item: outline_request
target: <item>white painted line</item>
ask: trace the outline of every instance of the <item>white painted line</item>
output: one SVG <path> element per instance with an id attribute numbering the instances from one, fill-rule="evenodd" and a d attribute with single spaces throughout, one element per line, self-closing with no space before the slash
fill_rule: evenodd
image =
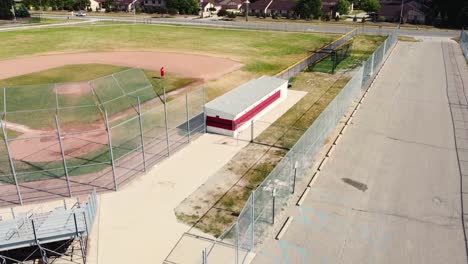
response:
<path id="1" fill-rule="evenodd" d="M 291 223 L 293 219 L 293 216 L 289 216 L 283 225 L 279 232 L 275 238 L 277 240 L 281 240 L 281 238 L 284 234 L 287 229 Z"/>
<path id="2" fill-rule="evenodd" d="M 296 204 L 297 206 L 301 206 L 307 195 L 310 190 L 310 186 L 308 186 L 305 190 Z"/>
<path id="3" fill-rule="evenodd" d="M 328 157 L 325 157 L 322 161 L 318 169 L 320 171 L 321 171 L 327 162 L 328 161 Z"/>
<path id="4" fill-rule="evenodd" d="M 326 155 L 328 157 L 330 157 L 334 151 L 336 146 L 337 145 L 332 145 L 328 151 Z"/>

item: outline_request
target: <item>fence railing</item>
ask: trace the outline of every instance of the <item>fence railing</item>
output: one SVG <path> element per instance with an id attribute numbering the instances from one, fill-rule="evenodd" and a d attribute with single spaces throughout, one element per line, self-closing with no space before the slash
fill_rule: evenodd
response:
<path id="1" fill-rule="evenodd" d="M 312 52 L 314 53 L 292 65 L 286 69 L 277 74 L 276 77 L 285 79 L 287 80 L 292 77 L 303 71 L 310 65 L 317 62 L 326 57 L 330 55 L 319 51 L 333 50 L 342 45 L 352 38 L 357 34 L 357 28 L 348 33 L 331 43 L 319 48 L 317 52 Z"/>
<path id="2" fill-rule="evenodd" d="M 462 49 L 464 55 L 467 61 L 468 59 L 468 32 L 464 30 L 461 31 L 460 40 L 460 45 Z"/>
<path id="3" fill-rule="evenodd" d="M 99 192 L 116 190 L 134 176 L 145 172 L 148 168 L 171 154 L 205 131 L 205 123 L 203 118 L 204 104 L 204 89 L 195 90 L 172 100 L 165 100 L 170 97 L 160 82 L 161 87 L 153 87 L 143 71 L 138 69 L 130 69 L 115 74 L 87 82 L 10 87 L 0 89 L 0 111 L 2 115 L 0 137 L 0 206 L 68 197 L 89 193 L 94 189 Z M 155 92 L 161 90 L 160 94 Z"/>
<path id="4" fill-rule="evenodd" d="M 275 218 L 287 204 L 289 199 L 294 192 L 296 183 L 305 179 L 316 160 L 316 156 L 325 143 L 325 142 L 354 101 L 361 97 L 375 77 L 390 51 L 397 41 L 399 30 L 395 30 L 357 71 L 353 77 L 300 138 L 285 156 L 265 179 L 251 194 L 234 225 L 230 227 L 205 251 L 206 255 L 203 259 L 204 263 L 219 263 L 219 256 L 230 256 L 235 264 L 243 263 L 250 251 L 254 252 L 257 246 L 264 240 L 266 235 L 273 225 Z"/>

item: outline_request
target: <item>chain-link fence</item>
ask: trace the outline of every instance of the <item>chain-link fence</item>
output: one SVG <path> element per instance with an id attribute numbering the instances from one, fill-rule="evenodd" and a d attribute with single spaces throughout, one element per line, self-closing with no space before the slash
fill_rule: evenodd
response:
<path id="1" fill-rule="evenodd" d="M 248 253 L 253 251 L 265 237 L 265 235 L 274 223 L 275 218 L 287 204 L 288 200 L 294 192 L 296 183 L 306 178 L 310 169 L 318 157 L 316 157 L 328 138 L 349 109 L 354 101 L 358 100 L 368 88 L 371 82 L 375 77 L 392 47 L 396 44 L 398 37 L 398 30 L 397 28 L 363 65 L 341 91 L 292 147 L 285 156 L 265 179 L 251 194 L 234 225 L 227 229 L 207 251 L 207 256 L 204 263 L 215 263 L 219 260 L 217 252 L 228 249 L 232 249 L 230 254 L 234 254 L 233 263 L 243 263 Z M 275 143 L 282 142 L 277 138 L 271 138 Z M 261 140 L 262 133 L 253 140 Z"/>
<path id="2" fill-rule="evenodd" d="M 465 55 L 466 60 L 468 60 L 468 33 L 466 31 L 462 30 L 460 37 L 460 45 L 463 51 L 464 57 Z"/>
<path id="3" fill-rule="evenodd" d="M 167 94 L 158 95 L 143 71 L 138 69 L 130 69 L 115 74 L 87 82 L 52 84 L 0 88 L 0 111 L 2 115 L 0 154 L 0 206 L 48 199 L 68 197 L 90 192 L 95 188 L 98 192 L 115 190 L 134 176 L 142 172 L 205 131 L 203 115 L 204 103 L 204 89 L 196 90 L 166 103 Z"/>
<path id="4" fill-rule="evenodd" d="M 281 78 L 288 80 L 304 70 L 311 65 L 324 58 L 325 57 L 329 56 L 329 54 L 324 52 L 313 52 L 313 54 L 296 63 L 284 70 L 277 74 L 276 77 Z M 357 30 L 355 29 L 333 42 L 322 47 L 317 50 L 321 51 L 328 50 L 333 50 L 347 42 L 357 34 Z"/>

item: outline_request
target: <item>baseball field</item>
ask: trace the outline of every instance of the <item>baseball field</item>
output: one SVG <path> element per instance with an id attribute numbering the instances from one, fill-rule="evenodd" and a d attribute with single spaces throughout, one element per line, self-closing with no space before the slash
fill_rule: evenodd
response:
<path id="1" fill-rule="evenodd" d="M 166 155 L 166 143 L 175 149 L 184 143 L 187 134 L 199 132 L 199 127 L 194 126 L 202 108 L 202 97 L 200 87 L 205 87 L 206 101 L 214 98 L 252 78 L 266 74 L 274 74 L 339 36 L 332 35 L 195 28 L 187 27 L 144 25 L 111 25 L 99 24 L 5 32 L 0 33 L 1 48 L 0 53 L 0 87 L 2 91 L 2 115 L 6 130 L 3 138 L 8 143 L 0 147 L 0 178 L 3 204 L 18 203 L 14 182 L 18 181 L 25 202 L 65 196 L 87 192 L 91 187 L 100 190 L 113 190 L 117 183 L 127 182 L 130 176 L 145 169 L 141 154 L 159 159 Z M 163 80 L 159 75 L 159 67 L 165 67 L 167 74 Z M 116 163 L 117 179 L 112 179 L 110 171 Z M 168 100 L 166 117 L 163 108 L 163 100 Z M 164 125 L 171 129 L 169 134 L 164 135 Z M 10 167 L 9 157 L 15 168 Z M 167 91 L 164 97 L 162 86 Z M 57 135 L 58 127 L 62 136 Z"/>

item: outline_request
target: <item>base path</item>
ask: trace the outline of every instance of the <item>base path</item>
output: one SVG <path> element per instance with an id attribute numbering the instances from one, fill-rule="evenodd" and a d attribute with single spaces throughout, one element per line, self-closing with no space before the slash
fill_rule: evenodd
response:
<path id="1" fill-rule="evenodd" d="M 393 52 L 329 161 L 322 170 L 301 206 L 294 206 L 288 209 L 287 214 L 294 217 L 292 223 L 279 241 L 270 237 L 252 263 L 426 263 L 467 263 L 466 250 L 462 218 L 460 169 L 458 163 L 453 124 L 447 93 L 446 73 L 441 41 L 448 45 L 458 45 L 447 39 L 427 39 L 418 43 L 399 43 Z"/>
<path id="2" fill-rule="evenodd" d="M 115 65 L 159 71 L 163 65 L 167 72 L 175 73 L 182 76 L 202 79 L 206 81 L 216 79 L 226 74 L 241 68 L 244 65 L 229 59 L 199 55 L 177 53 L 161 52 L 93 52 L 89 53 L 83 53 L 61 54 L 27 57 L 0 61 L 0 79 L 4 79 L 8 78 L 72 64 L 90 64 L 94 63 Z"/>

